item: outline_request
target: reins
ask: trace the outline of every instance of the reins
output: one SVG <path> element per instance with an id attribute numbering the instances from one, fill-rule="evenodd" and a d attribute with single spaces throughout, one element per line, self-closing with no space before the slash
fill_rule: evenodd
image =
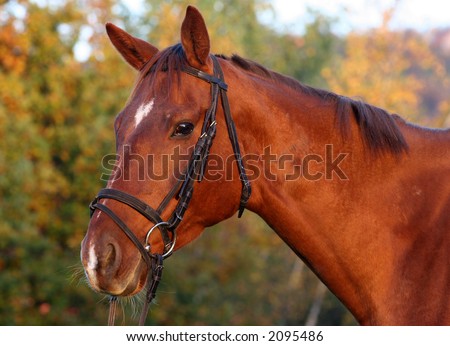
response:
<path id="1" fill-rule="evenodd" d="M 182 220 L 191 200 L 195 181 L 201 182 L 204 176 L 210 149 L 216 133 L 216 115 L 219 97 L 220 97 L 229 136 L 237 165 L 242 186 L 238 217 L 242 215 L 251 194 L 251 185 L 245 172 L 235 126 L 231 113 L 227 92 L 228 87 L 224 80 L 223 72 L 216 57 L 211 55 L 214 71 L 211 75 L 187 65 L 183 67 L 182 71 L 211 84 L 211 104 L 205 115 L 201 134 L 195 146 L 183 178 L 176 183 L 162 201 L 156 210 L 141 200 L 125 192 L 109 188 L 102 189 L 90 204 L 90 213 L 92 217 L 96 209 L 104 212 L 112 219 L 134 244 L 140 252 L 148 268 L 148 273 L 146 283 L 146 297 L 143 309 L 140 316 L 139 325 L 144 325 L 150 305 L 155 296 L 157 288 L 162 276 L 163 266 L 163 260 L 172 254 L 176 243 L 176 228 Z M 147 233 L 144 244 L 114 212 L 104 204 L 100 203 L 101 199 L 113 199 L 129 206 L 145 217 L 154 224 Z M 152 253 L 148 239 L 155 228 L 159 229 L 164 245 L 163 254 Z M 161 215 L 173 197 L 179 200 L 168 221 L 163 221 Z M 111 296 L 108 324 L 114 325 L 118 297 Z"/>

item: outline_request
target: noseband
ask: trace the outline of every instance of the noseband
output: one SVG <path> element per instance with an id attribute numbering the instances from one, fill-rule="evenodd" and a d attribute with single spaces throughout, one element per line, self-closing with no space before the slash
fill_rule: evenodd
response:
<path id="1" fill-rule="evenodd" d="M 221 99 L 229 136 L 237 165 L 242 186 L 238 217 L 242 215 L 251 194 L 251 186 L 244 168 L 235 126 L 233 121 L 226 91 L 228 87 L 224 80 L 223 72 L 216 57 L 211 55 L 214 71 L 211 75 L 187 65 L 182 68 L 183 72 L 203 80 L 211 84 L 211 104 L 205 114 L 201 135 L 197 141 L 185 172 L 165 197 L 156 210 L 141 200 L 129 194 L 119 190 L 108 188 L 102 189 L 89 206 L 91 218 L 96 209 L 103 211 L 112 219 L 134 244 L 140 252 L 149 270 L 146 283 L 146 298 L 144 307 L 140 317 L 139 325 L 144 325 L 148 312 L 149 306 L 155 295 L 162 274 L 163 260 L 172 254 L 176 243 L 176 228 L 182 220 L 191 200 L 195 181 L 202 181 L 205 171 L 211 146 L 216 133 L 216 114 L 219 94 Z M 110 209 L 105 205 L 98 202 L 103 199 L 112 199 L 127 205 L 141 214 L 154 224 L 147 233 L 144 244 L 136 236 L 120 218 Z M 155 229 L 159 229 L 164 245 L 163 254 L 152 253 L 149 241 L 150 235 Z M 161 216 L 166 207 L 174 197 L 179 201 L 167 222 L 163 220 Z M 109 326 L 114 324 L 117 297 L 111 297 L 110 303 Z"/>

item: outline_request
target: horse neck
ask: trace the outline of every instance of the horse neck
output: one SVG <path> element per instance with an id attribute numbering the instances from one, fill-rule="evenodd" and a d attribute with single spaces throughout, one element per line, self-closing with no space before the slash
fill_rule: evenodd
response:
<path id="1" fill-rule="evenodd" d="M 402 183 L 410 169 L 415 169 L 418 177 L 420 169 L 414 160 L 423 158 L 424 153 L 415 152 L 401 158 L 389 153 L 373 156 L 364 146 L 356 124 L 353 120 L 350 126 L 350 135 L 345 141 L 335 125 L 336 105 L 316 95 L 306 94 L 251 76 L 246 78 L 241 75 L 231 102 L 241 104 L 235 109 L 238 132 L 245 155 L 251 154 L 253 176 L 253 194 L 248 208 L 259 214 L 350 310 L 362 324 L 392 323 L 408 323 L 405 316 L 410 312 L 404 310 L 401 316 L 389 312 L 384 300 L 392 298 L 392 290 L 396 290 L 403 284 L 395 279 L 395 270 L 408 265 L 400 259 L 413 260 L 406 255 L 411 244 L 406 235 L 413 225 L 408 223 L 408 217 L 423 207 L 423 201 L 409 205 L 409 211 L 401 210 L 402 205 L 408 201 L 409 195 L 405 196 L 401 191 L 405 183 L 420 194 L 421 178 Z M 420 141 L 420 137 L 406 125 L 399 124 L 407 133 L 408 141 Z M 444 195 L 449 205 L 450 190 L 447 183 Z M 441 278 L 441 285 L 448 285 L 448 276 Z M 257 97 L 249 96 L 249 90 L 257 90 Z M 447 172 L 450 167 L 449 159 L 445 159 Z M 420 274 L 411 273 L 411 280 Z M 403 300 L 398 304 L 409 304 Z M 404 295 L 413 294 L 406 290 Z"/>

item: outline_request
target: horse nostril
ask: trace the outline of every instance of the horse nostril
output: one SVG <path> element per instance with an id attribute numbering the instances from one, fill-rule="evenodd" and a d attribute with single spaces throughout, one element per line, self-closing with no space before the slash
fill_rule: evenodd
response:
<path id="1" fill-rule="evenodd" d="M 112 243 L 108 243 L 105 247 L 99 259 L 98 264 L 99 262 L 98 268 L 101 274 L 107 276 L 114 275 L 120 264 L 119 248 Z"/>

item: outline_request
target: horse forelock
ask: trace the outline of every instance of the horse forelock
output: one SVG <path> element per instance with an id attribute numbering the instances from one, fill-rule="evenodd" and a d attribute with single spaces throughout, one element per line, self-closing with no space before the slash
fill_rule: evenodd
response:
<path id="1" fill-rule="evenodd" d="M 175 80 L 179 85 L 182 69 L 187 63 L 187 61 L 181 44 L 176 44 L 159 52 L 142 67 L 138 76 L 132 97 L 138 88 L 137 87 L 145 82 L 149 90 L 161 90 L 161 88 L 168 92 L 170 91 Z M 165 85 L 160 85 L 156 84 L 158 74 L 162 72 L 171 78 L 165 78 Z"/>

